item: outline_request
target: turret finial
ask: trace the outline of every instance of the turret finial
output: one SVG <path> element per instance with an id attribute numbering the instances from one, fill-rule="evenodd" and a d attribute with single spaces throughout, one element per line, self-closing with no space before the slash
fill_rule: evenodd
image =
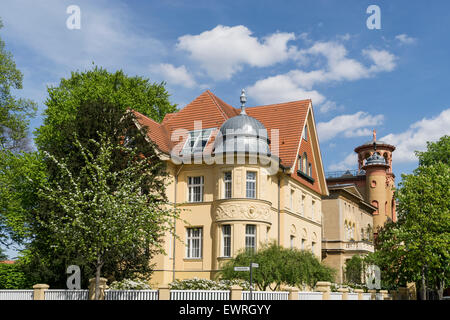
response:
<path id="1" fill-rule="evenodd" d="M 245 91 L 246 90 L 242 89 L 240 98 L 241 106 L 241 114 L 246 114 L 245 109 L 245 104 L 247 100 L 245 93 Z"/>
<path id="2" fill-rule="evenodd" d="M 373 129 L 373 141 L 376 141 L 376 131 L 377 130 Z"/>

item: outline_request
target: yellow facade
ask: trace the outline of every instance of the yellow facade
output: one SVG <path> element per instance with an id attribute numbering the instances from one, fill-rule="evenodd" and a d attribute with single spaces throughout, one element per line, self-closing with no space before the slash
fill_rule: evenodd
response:
<path id="1" fill-rule="evenodd" d="M 174 240 L 173 235 L 167 234 L 164 239 L 164 248 L 167 254 L 160 254 L 154 258 L 155 268 L 151 281 L 153 285 L 167 284 L 176 279 L 184 279 L 196 277 L 208 279 L 214 279 L 223 262 L 229 259 L 246 247 L 246 225 L 254 225 L 256 230 L 256 250 L 264 243 L 275 241 L 286 247 L 293 246 L 300 249 L 311 250 L 320 260 L 321 254 L 322 207 L 320 195 L 309 189 L 281 171 L 271 175 L 266 166 L 257 164 L 187 164 L 175 165 L 168 160 L 168 168 L 171 178 L 171 182 L 167 189 L 168 198 L 181 212 L 180 218 L 176 223 L 175 233 L 179 238 Z M 187 228 L 201 228 L 201 256 L 193 258 L 187 256 Z M 203 176 L 202 202 L 189 202 L 188 177 L 198 177 Z M 256 196 L 253 200 L 246 197 L 246 172 L 256 172 Z M 224 248 L 222 226 L 231 226 L 231 245 L 229 258 L 223 255 Z M 231 198 L 225 198 L 224 172 L 231 172 L 232 188 Z"/>

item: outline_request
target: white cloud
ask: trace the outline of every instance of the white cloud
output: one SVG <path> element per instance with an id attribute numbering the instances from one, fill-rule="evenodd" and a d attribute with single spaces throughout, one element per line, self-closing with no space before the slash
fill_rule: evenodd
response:
<path id="1" fill-rule="evenodd" d="M 279 103 L 281 101 L 293 101 L 307 99 L 311 99 L 315 103 L 319 104 L 323 102 L 325 98 L 321 94 L 314 90 L 307 90 L 300 87 L 298 85 L 289 72 L 288 74 L 271 77 L 258 81 L 253 85 L 247 88 L 248 95 L 255 99 L 258 103 L 265 104 Z"/>
<path id="2" fill-rule="evenodd" d="M 151 65 L 150 70 L 164 77 L 164 80 L 168 82 L 168 84 L 175 84 L 183 86 L 189 88 L 196 86 L 197 84 L 195 80 L 188 72 L 185 66 L 176 67 L 171 64 L 161 64 L 157 65 Z"/>
<path id="3" fill-rule="evenodd" d="M 368 49 L 362 50 L 362 55 L 373 63 L 367 66 L 356 60 L 348 57 L 348 52 L 343 44 L 333 41 L 329 42 L 316 42 L 310 48 L 300 50 L 291 48 L 291 58 L 296 60 L 303 66 L 321 64 L 320 67 L 310 71 L 306 71 L 299 69 L 295 69 L 283 74 L 269 77 L 258 81 L 248 89 L 250 94 L 258 101 L 264 103 L 270 103 L 279 102 L 281 98 L 290 98 L 296 100 L 311 98 L 315 106 L 320 106 L 320 104 L 326 101 L 324 96 L 314 89 L 316 85 L 330 82 L 349 81 L 353 81 L 374 76 L 380 72 L 388 72 L 393 70 L 396 65 L 395 61 L 397 57 L 385 50 Z M 329 112 L 337 107 L 330 102 L 319 109 L 322 112 Z M 325 63 L 319 61 L 324 57 Z"/>
<path id="4" fill-rule="evenodd" d="M 418 160 L 417 159 L 413 151 L 422 151 L 426 150 L 426 141 L 436 141 L 441 137 L 445 135 L 450 135 L 450 108 L 443 111 L 436 117 L 429 119 L 425 118 L 412 124 L 406 131 L 396 134 L 389 134 L 379 139 L 396 146 L 396 149 L 393 154 L 393 158 L 396 163 L 411 162 Z"/>
<path id="5" fill-rule="evenodd" d="M 139 32 L 134 26 L 132 17 L 127 6 L 118 2 L 113 5 L 109 2 L 80 0 L 76 2 L 81 11 L 81 30 L 69 30 L 66 26 L 66 20 L 69 16 L 66 12 L 66 8 L 71 3 L 64 1 L 47 1 L 41 2 L 37 5 L 31 5 L 29 1 L 0 1 L 0 10 L 5 27 L 2 31 L 9 37 L 8 41 L 19 43 L 26 49 L 17 52 L 29 53 L 27 58 L 31 57 L 39 61 L 38 69 L 48 68 L 44 71 L 55 73 L 59 77 L 71 70 L 89 68 L 92 62 L 107 68 L 117 68 L 117 66 L 124 66 L 137 72 L 142 68 L 142 60 L 154 59 L 165 54 L 166 49 L 162 42 Z"/>
<path id="6" fill-rule="evenodd" d="M 400 34 L 395 37 L 396 41 L 397 40 L 402 44 L 408 45 L 413 44 L 417 42 L 417 39 L 412 37 L 410 37 L 406 34 Z"/>
<path id="7" fill-rule="evenodd" d="M 336 171 L 351 170 L 356 168 L 358 163 L 357 156 L 356 152 L 351 152 L 353 153 L 349 153 L 341 162 L 331 164 L 328 168 L 327 171 Z"/>
<path id="8" fill-rule="evenodd" d="M 318 106 L 318 108 L 319 112 L 323 114 L 327 113 L 331 111 L 338 110 L 343 110 L 344 108 L 344 106 L 338 106 L 335 101 L 327 100 L 325 102 Z"/>
<path id="9" fill-rule="evenodd" d="M 382 115 L 377 115 L 373 116 L 360 110 L 359 112 L 352 114 L 341 115 L 334 118 L 327 122 L 318 122 L 317 127 L 318 135 L 321 141 L 327 141 L 341 134 L 346 137 L 356 137 L 370 135 L 370 130 L 366 127 L 373 127 L 379 125 L 383 122 L 384 116 Z"/>
<path id="10" fill-rule="evenodd" d="M 185 35 L 178 38 L 177 48 L 189 52 L 191 58 L 200 64 L 210 77 L 217 80 L 226 79 L 230 79 L 232 75 L 241 70 L 245 64 L 255 67 L 266 67 L 287 60 L 293 51 L 295 51 L 294 47 L 289 47 L 288 42 L 295 39 L 294 33 L 287 33 L 277 32 L 260 39 L 256 37 L 252 36 L 252 32 L 246 27 L 242 25 L 231 27 L 219 25 L 213 29 L 205 31 L 197 35 Z"/>

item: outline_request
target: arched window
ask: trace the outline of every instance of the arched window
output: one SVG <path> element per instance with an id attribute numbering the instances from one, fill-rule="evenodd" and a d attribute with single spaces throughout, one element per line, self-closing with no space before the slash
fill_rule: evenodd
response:
<path id="1" fill-rule="evenodd" d="M 374 200 L 373 200 L 371 204 L 373 204 L 371 205 L 377 208 L 377 210 L 372 214 L 379 214 L 379 212 L 378 207 L 379 209 L 378 201 Z"/>
<path id="2" fill-rule="evenodd" d="M 306 140 L 307 140 L 308 136 L 307 138 L 308 135 L 307 132 L 308 130 L 307 125 L 305 125 L 303 135 L 303 139 Z"/>

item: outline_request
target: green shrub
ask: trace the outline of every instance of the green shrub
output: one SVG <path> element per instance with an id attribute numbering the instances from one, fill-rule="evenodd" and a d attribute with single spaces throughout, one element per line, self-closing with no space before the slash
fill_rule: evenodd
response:
<path id="1" fill-rule="evenodd" d="M 28 289 L 32 287 L 32 285 L 24 272 L 22 271 L 18 265 L 10 264 L 0 264 L 0 289 Z"/>

